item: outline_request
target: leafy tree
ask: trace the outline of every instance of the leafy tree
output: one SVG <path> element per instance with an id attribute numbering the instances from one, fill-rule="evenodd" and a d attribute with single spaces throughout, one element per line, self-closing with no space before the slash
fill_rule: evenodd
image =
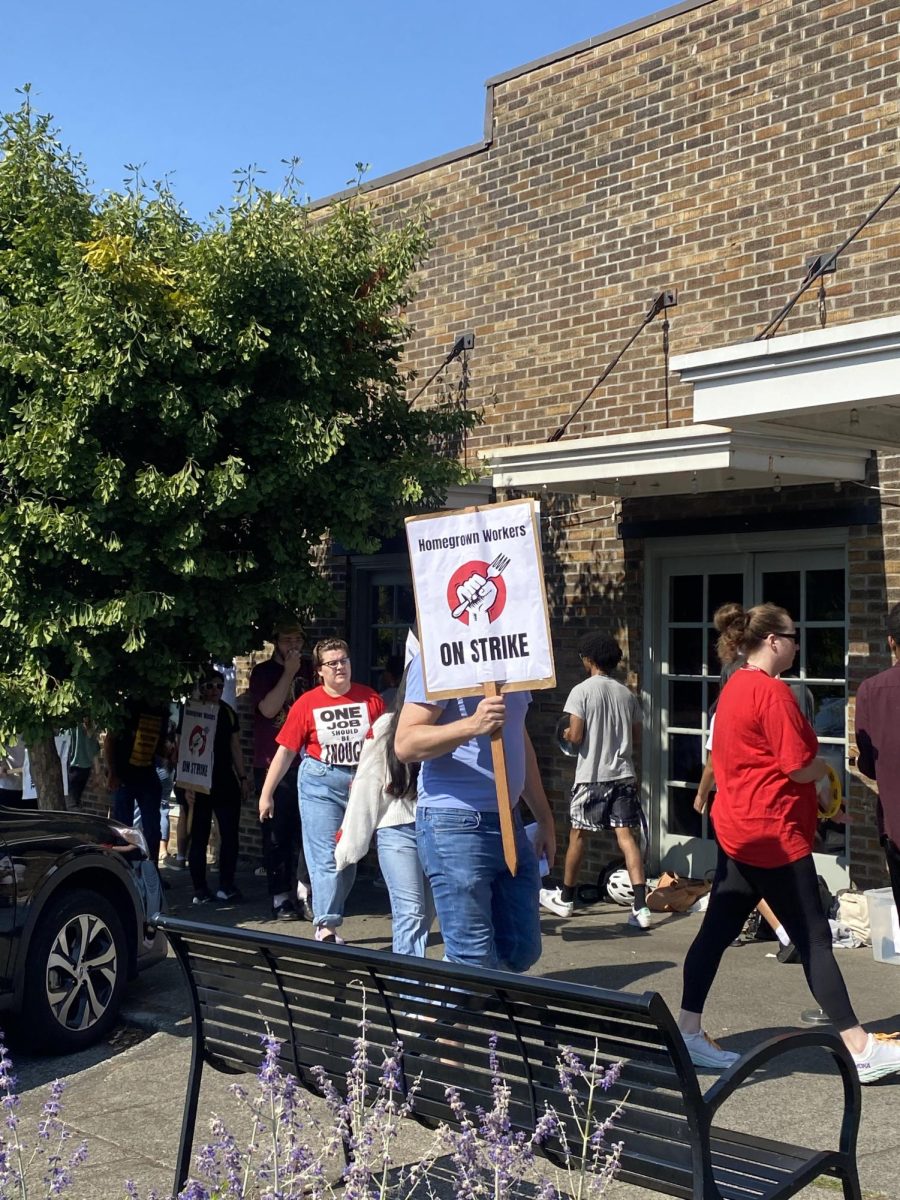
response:
<path id="1" fill-rule="evenodd" d="M 89 713 L 98 723 L 113 723 L 124 694 L 159 701 L 180 693 L 202 659 L 241 653 L 258 644 L 276 609 L 306 613 L 329 603 L 330 590 L 319 569 L 322 545 L 330 535 L 351 549 L 371 550 L 411 507 L 437 505 L 462 469 L 434 447 L 473 421 L 457 409 L 411 409 L 401 362 L 411 277 L 427 252 L 427 234 L 421 214 L 387 227 L 360 197 L 320 215 L 303 208 L 292 172 L 280 191 L 261 190 L 247 175 L 233 204 L 202 227 L 187 216 L 165 183 L 147 190 L 137 173 L 125 193 L 93 196 L 81 164 L 60 142 L 48 117 L 34 114 L 27 91 L 21 107 L 0 123 L 0 737 L 24 734 L 44 806 L 61 807 L 51 735 Z"/>

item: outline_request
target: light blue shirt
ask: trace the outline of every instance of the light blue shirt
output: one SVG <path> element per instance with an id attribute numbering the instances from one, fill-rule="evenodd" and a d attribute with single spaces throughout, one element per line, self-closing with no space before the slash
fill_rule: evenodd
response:
<path id="1" fill-rule="evenodd" d="M 465 742 L 451 752 L 423 762 L 418 781 L 418 803 L 423 806 L 469 808 L 481 811 L 497 811 L 497 801 L 490 736 L 482 735 Z M 504 694 L 507 715 L 503 730 L 509 792 L 512 806 L 517 804 L 525 785 L 525 717 L 532 697 L 529 691 L 517 691 Z M 428 700 L 425 696 L 420 656 L 416 656 L 409 665 L 405 701 L 432 706 L 442 710 L 437 725 L 446 725 L 473 714 L 482 698 L 476 695 L 445 700 Z"/>

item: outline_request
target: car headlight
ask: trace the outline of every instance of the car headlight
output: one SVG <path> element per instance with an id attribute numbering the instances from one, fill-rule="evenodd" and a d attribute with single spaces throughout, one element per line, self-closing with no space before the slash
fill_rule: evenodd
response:
<path id="1" fill-rule="evenodd" d="M 145 858 L 149 858 L 148 846 L 143 833 L 141 829 L 133 827 L 121 826 L 117 826 L 118 832 L 126 842 L 140 850 Z"/>

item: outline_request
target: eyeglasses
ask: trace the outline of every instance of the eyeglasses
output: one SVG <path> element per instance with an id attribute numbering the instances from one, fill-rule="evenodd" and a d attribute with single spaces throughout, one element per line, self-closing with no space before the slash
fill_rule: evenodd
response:
<path id="1" fill-rule="evenodd" d="M 332 670 L 345 667 L 349 664 L 350 660 L 348 657 L 340 657 L 342 658 L 321 663 L 320 666 L 323 669 L 332 669 Z"/>
<path id="2" fill-rule="evenodd" d="M 800 634 L 796 632 L 788 633 L 790 632 L 779 632 L 773 636 L 785 638 L 792 640 L 795 644 L 799 644 L 800 640 Z"/>

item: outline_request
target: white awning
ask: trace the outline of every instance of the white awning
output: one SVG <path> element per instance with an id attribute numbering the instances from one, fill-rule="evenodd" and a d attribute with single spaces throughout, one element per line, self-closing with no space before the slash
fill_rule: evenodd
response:
<path id="1" fill-rule="evenodd" d="M 634 433 L 540 443 L 485 451 L 484 460 L 492 471 L 494 487 L 538 490 L 545 486 L 552 491 L 629 496 L 651 496 L 783 486 L 829 481 L 864 480 L 869 450 L 841 439 L 796 437 L 703 424 Z"/>
<path id="2" fill-rule="evenodd" d="M 488 475 L 470 483 L 451 486 L 447 493 L 444 508 L 448 510 L 453 510 L 488 504 L 492 501 L 493 482 Z"/>
<path id="3" fill-rule="evenodd" d="M 893 316 L 672 357 L 672 368 L 693 385 L 693 415 L 696 422 L 722 423 L 735 430 L 753 430 L 798 437 L 811 444 L 821 436 L 862 448 L 900 449 L 900 316 Z"/>

